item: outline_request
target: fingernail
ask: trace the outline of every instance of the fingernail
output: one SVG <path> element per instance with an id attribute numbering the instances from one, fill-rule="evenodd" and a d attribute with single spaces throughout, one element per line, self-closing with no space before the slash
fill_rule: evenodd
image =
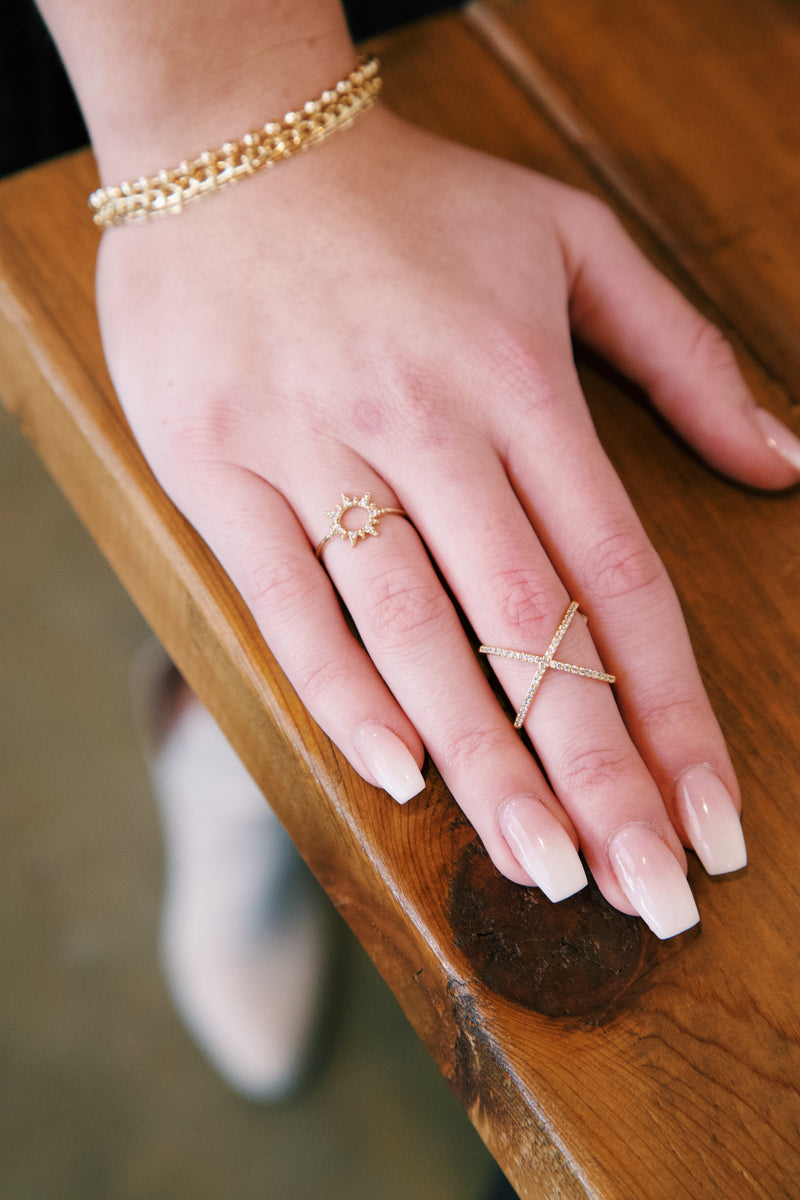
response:
<path id="1" fill-rule="evenodd" d="M 518 862 L 533 881 L 554 904 L 577 892 L 587 885 L 587 876 L 579 856 L 567 832 L 553 814 L 540 802 L 530 796 L 516 796 L 507 801 L 498 814 L 499 824 L 508 845 Z"/>
<path id="2" fill-rule="evenodd" d="M 740 820 L 732 798 L 719 776 L 708 765 L 702 764 L 685 771 L 679 778 L 676 787 L 676 805 L 691 844 L 709 875 L 715 875 L 741 869 L 747 864 L 747 853 Z"/>
<path id="3" fill-rule="evenodd" d="M 609 856 L 617 878 L 625 894 L 653 932 L 661 939 L 670 938 L 699 922 L 699 915 L 690 887 L 681 867 L 667 846 L 653 829 L 646 825 L 630 824 L 618 831 L 609 841 Z"/>
<path id="4" fill-rule="evenodd" d="M 398 803 L 403 804 L 424 789 L 425 781 L 410 751 L 403 742 L 394 732 L 378 722 L 368 722 L 357 731 L 354 740 L 356 748 L 368 769 L 380 787 L 390 794 Z"/>
<path id="5" fill-rule="evenodd" d="M 796 469 L 800 472 L 800 439 L 782 422 L 767 410 L 758 408 L 754 414 L 756 420 L 770 447 L 778 453 Z"/>

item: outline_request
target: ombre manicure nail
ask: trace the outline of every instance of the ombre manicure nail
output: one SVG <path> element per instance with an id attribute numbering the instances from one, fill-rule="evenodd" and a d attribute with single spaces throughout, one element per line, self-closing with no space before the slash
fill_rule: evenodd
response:
<path id="1" fill-rule="evenodd" d="M 705 763 L 686 770 L 676 782 L 676 806 L 692 846 L 709 874 L 715 875 L 738 870 L 747 865 L 747 852 L 739 816 L 731 796 L 719 776 Z"/>
<path id="2" fill-rule="evenodd" d="M 355 746 L 368 769 L 380 787 L 390 794 L 398 803 L 403 804 L 425 788 L 425 781 L 410 751 L 403 742 L 394 732 L 378 722 L 368 722 L 357 731 L 354 740 Z"/>
<path id="3" fill-rule="evenodd" d="M 776 451 L 796 469 L 800 472 L 800 439 L 782 422 L 767 410 L 758 408 L 754 414 L 756 420 L 770 447 Z"/>
<path id="4" fill-rule="evenodd" d="M 609 842 L 610 860 L 622 890 L 653 932 L 661 939 L 670 938 L 696 924 L 700 918 L 690 887 L 681 867 L 668 847 L 651 827 L 641 824 L 629 824 L 618 831 Z"/>
<path id="5" fill-rule="evenodd" d="M 508 845 L 521 867 L 553 903 L 560 901 L 585 887 L 588 881 L 582 862 L 567 832 L 546 806 L 532 796 L 522 795 L 509 799 L 498 814 L 498 822 Z"/>

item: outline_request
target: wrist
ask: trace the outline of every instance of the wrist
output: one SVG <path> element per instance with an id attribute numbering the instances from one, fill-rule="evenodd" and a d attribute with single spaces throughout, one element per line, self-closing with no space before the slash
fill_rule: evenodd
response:
<path id="1" fill-rule="evenodd" d="M 83 109 L 103 181 L 149 175 L 278 119 L 350 72 L 356 57 L 338 0 L 307 0 L 290 6 L 277 0 L 256 6 L 251 0 L 142 0 L 130 5 L 108 5 L 106 0 L 41 0 L 41 7 L 61 50 Z"/>
<path id="2" fill-rule="evenodd" d="M 173 83 L 160 94 L 163 103 L 138 112 L 133 120 L 105 117 L 89 127 L 102 179 L 135 178 L 198 156 L 206 150 L 233 141 L 271 121 L 281 121 L 286 112 L 298 108 L 352 70 L 356 56 L 348 39 L 344 44 L 286 45 L 281 55 L 266 52 L 257 64 L 243 64 L 228 77 L 216 67 L 216 76 L 207 75 L 203 95 L 187 99 L 187 90 Z"/>

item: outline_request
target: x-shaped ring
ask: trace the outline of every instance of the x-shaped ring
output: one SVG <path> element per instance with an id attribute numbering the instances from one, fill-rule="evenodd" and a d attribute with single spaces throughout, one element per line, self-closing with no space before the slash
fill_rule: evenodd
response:
<path id="1" fill-rule="evenodd" d="M 579 607 L 577 602 L 571 602 L 568 607 L 544 655 L 538 655 L 523 651 L 484 645 L 479 646 L 479 652 L 486 655 L 495 656 L 536 664 L 537 669 L 514 721 L 514 729 L 521 728 L 536 693 L 548 669 L 563 671 L 611 684 L 615 682 L 615 675 L 559 661 L 553 657 Z"/>

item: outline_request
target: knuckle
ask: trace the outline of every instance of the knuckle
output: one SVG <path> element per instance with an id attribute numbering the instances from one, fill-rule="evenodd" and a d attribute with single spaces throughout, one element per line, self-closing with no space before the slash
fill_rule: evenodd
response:
<path id="1" fill-rule="evenodd" d="M 308 604 L 308 585 L 307 552 L 298 553 L 285 549 L 280 557 L 276 555 L 262 562 L 250 565 L 248 577 L 244 585 L 245 597 L 250 607 L 257 612 L 281 613 L 287 611 L 302 613 Z"/>
<path id="2" fill-rule="evenodd" d="M 731 344 L 718 327 L 707 320 L 699 313 L 692 312 L 692 326 L 689 331 L 687 353 L 687 359 L 695 371 L 704 374 L 728 373 L 737 365 Z"/>
<path id="3" fill-rule="evenodd" d="M 443 762 L 449 764 L 451 768 L 459 772 L 468 772 L 479 762 L 483 764 L 495 755 L 500 755 L 507 752 L 508 738 L 507 728 L 500 729 L 495 725 L 487 726 L 474 725 L 447 740 L 444 744 L 442 754 Z"/>
<path id="4" fill-rule="evenodd" d="M 556 336 L 548 339 L 542 336 L 532 342 L 532 334 L 503 327 L 493 329 L 491 339 L 491 371 L 490 376 L 495 394 L 503 399 L 503 409 L 516 413 L 524 430 L 533 415 L 546 415 L 563 411 L 565 406 L 572 405 L 577 392 L 572 368 L 565 361 L 565 347 Z M 511 438 L 506 449 L 509 454 L 513 451 L 514 442 Z"/>
<path id="5" fill-rule="evenodd" d="M 552 588 L 548 590 L 539 576 L 527 567 L 499 569 L 491 578 L 488 593 L 493 610 L 498 613 L 501 627 L 508 626 L 515 629 L 530 629 L 537 634 L 543 626 L 553 624 L 555 610 L 553 601 Z"/>
<path id="6" fill-rule="evenodd" d="M 452 415 L 446 402 L 441 380 L 435 372 L 422 366 L 399 351 L 387 350 L 382 363 L 380 376 L 376 380 L 369 402 L 374 406 L 376 394 L 382 415 L 380 433 L 385 437 L 389 432 L 394 436 L 401 432 L 406 444 L 438 450 L 453 441 L 455 430 Z M 374 417 L 366 430 L 377 430 Z M 363 410 L 363 401 L 359 401 L 359 418 Z"/>
<path id="7" fill-rule="evenodd" d="M 428 626 L 437 624 L 445 619 L 448 606 L 446 596 L 433 577 L 427 579 L 409 567 L 407 562 L 399 566 L 386 570 L 374 578 L 364 589 L 364 599 L 371 630 L 379 642 L 393 647 L 412 635 L 419 635 Z"/>
<path id="8" fill-rule="evenodd" d="M 176 485 L 188 491 L 195 487 L 200 473 L 207 478 L 236 462 L 241 442 L 239 408 L 229 395 L 217 394 L 199 396 L 196 407 L 189 410 L 183 409 L 163 417 L 158 428 L 158 435 L 147 438 L 147 455 L 158 478 L 167 477 L 175 481 Z"/>
<path id="9" fill-rule="evenodd" d="M 310 660 L 297 664 L 293 673 L 293 682 L 305 705 L 313 711 L 333 694 L 341 695 L 342 687 L 351 678 L 351 674 L 342 658 L 337 656 Z"/>
<path id="10" fill-rule="evenodd" d="M 672 731 L 677 732 L 687 729 L 696 730 L 702 727 L 708 717 L 708 706 L 704 696 L 673 683 L 671 688 L 662 686 L 657 693 L 637 697 L 638 717 L 644 725 L 661 733 Z"/>
<path id="11" fill-rule="evenodd" d="M 627 237 L 624 225 L 610 206 L 597 196 L 582 189 L 570 189 L 565 193 L 566 211 L 574 222 L 585 229 L 593 240 L 617 239 L 621 236 Z"/>
<path id="12" fill-rule="evenodd" d="M 623 228 L 619 219 L 613 209 L 603 200 L 589 192 L 579 191 L 578 196 L 578 204 L 582 209 L 585 219 L 597 228 L 603 230 L 619 230 Z"/>
<path id="13" fill-rule="evenodd" d="M 491 347 L 491 370 L 506 395 L 528 398 L 537 394 L 546 380 L 546 367 L 532 348 L 529 336 L 523 336 L 504 325 L 495 325 L 487 344 Z"/>
<path id="14" fill-rule="evenodd" d="M 598 785 L 614 786 L 620 783 L 631 767 L 630 756 L 622 751 L 615 751 L 608 747 L 594 746 L 583 750 L 570 752 L 567 756 L 560 772 L 560 777 L 567 790 L 574 793 L 586 793 L 597 789 Z"/>
<path id="15" fill-rule="evenodd" d="M 605 600 L 614 600 L 645 592 L 665 585 L 667 581 L 666 571 L 659 557 L 640 531 L 627 525 L 622 525 L 609 531 L 592 549 L 585 575 L 587 592 Z"/>
<path id="16" fill-rule="evenodd" d="M 225 460 L 229 448 L 237 433 L 239 424 L 237 413 L 241 406 L 230 393 L 229 391 L 205 393 L 194 408 L 182 413 L 175 421 L 167 423 L 165 432 L 174 449 L 191 462 L 204 463 Z"/>

